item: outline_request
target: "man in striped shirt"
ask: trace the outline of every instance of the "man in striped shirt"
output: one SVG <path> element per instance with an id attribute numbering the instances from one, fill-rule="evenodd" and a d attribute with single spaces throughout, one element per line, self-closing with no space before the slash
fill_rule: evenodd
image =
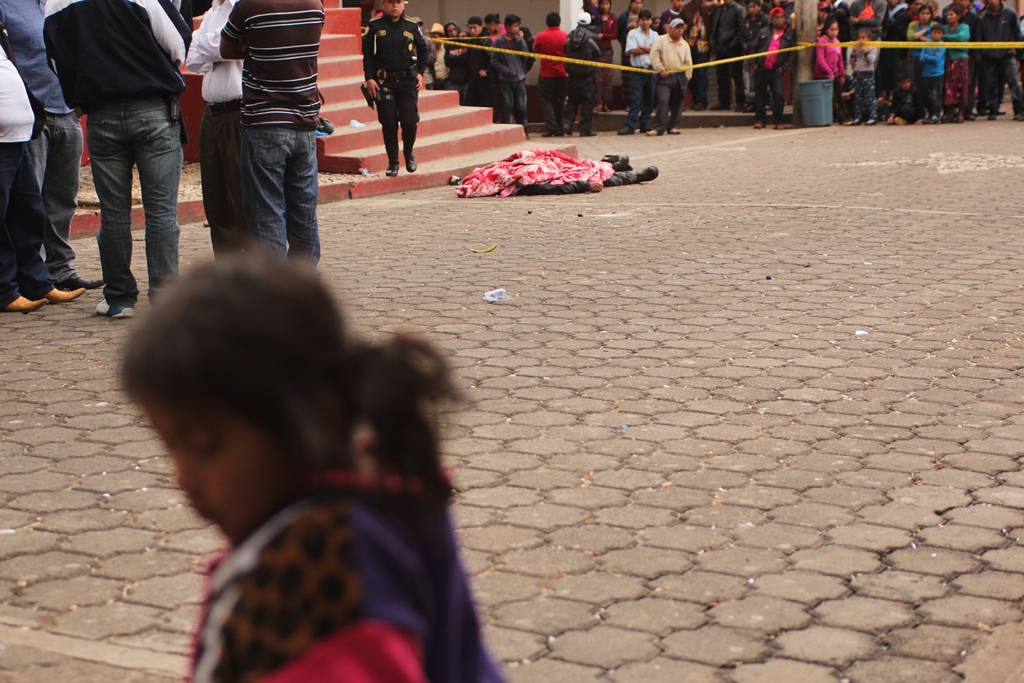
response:
<path id="1" fill-rule="evenodd" d="M 324 15 L 322 0 L 246 0 L 235 5 L 222 32 L 221 55 L 226 59 L 243 59 L 242 110 L 242 197 L 247 211 L 252 238 L 257 245 L 290 257 L 301 256 L 317 262 L 321 256 L 316 212 L 318 188 L 315 133 L 321 98 L 317 85 L 317 60 Z"/>

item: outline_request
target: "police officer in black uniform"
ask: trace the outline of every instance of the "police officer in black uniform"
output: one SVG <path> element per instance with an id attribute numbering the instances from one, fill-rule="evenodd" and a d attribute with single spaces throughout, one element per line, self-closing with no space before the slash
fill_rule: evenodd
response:
<path id="1" fill-rule="evenodd" d="M 401 122 L 403 147 L 407 171 L 414 172 L 417 166 L 413 151 L 419 118 L 417 107 L 418 91 L 425 87 L 424 72 L 427 68 L 428 50 L 426 40 L 417 24 L 404 16 L 405 0 L 383 0 L 383 15 L 371 21 L 363 40 L 363 63 L 366 86 L 370 94 L 376 101 L 379 121 L 381 125 L 388 158 L 387 177 L 398 176 L 398 127 Z"/>

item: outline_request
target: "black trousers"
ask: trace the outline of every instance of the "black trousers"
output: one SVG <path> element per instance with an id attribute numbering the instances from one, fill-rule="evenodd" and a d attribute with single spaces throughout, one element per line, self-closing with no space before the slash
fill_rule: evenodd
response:
<path id="1" fill-rule="evenodd" d="M 735 100 L 738 107 L 746 104 L 743 83 L 743 62 L 735 62 L 728 64 L 715 66 L 718 85 L 718 106 L 730 106 L 732 90 L 730 79 L 735 85 Z M 719 59 L 731 58 L 739 55 L 731 54 L 719 55 Z"/>
<path id="2" fill-rule="evenodd" d="M 381 86 L 377 104 L 378 120 L 381 124 L 385 146 L 390 164 L 398 164 L 398 129 L 400 123 L 402 130 L 403 153 L 407 156 L 413 152 L 419 119 L 417 106 L 418 100 L 417 82 L 415 78 L 396 81 L 385 81 Z"/>
<path id="3" fill-rule="evenodd" d="M 242 251 L 248 246 L 250 235 L 241 197 L 241 110 L 214 113 L 208 109 L 203 112 L 200 129 L 200 168 L 204 211 L 210 227 L 210 235 L 215 257 L 219 258 L 237 251 Z"/>
<path id="4" fill-rule="evenodd" d="M 566 102 L 568 78 L 553 78 L 539 77 L 537 88 L 538 97 L 547 133 L 554 135 L 562 135 L 562 124 Z"/>
<path id="5" fill-rule="evenodd" d="M 589 192 L 589 181 L 579 180 L 571 183 L 559 184 L 543 184 L 524 186 L 515 194 L 524 196 L 545 195 L 562 195 Z M 635 171 L 616 172 L 616 173 L 603 183 L 603 187 L 612 187 L 633 184 L 640 182 Z"/>
<path id="6" fill-rule="evenodd" d="M 783 88 L 783 71 L 768 71 L 763 68 L 754 72 L 755 102 L 755 121 L 760 123 L 767 124 L 767 106 L 770 99 L 775 124 L 781 124 L 784 120 L 783 115 L 785 103 Z"/>
<path id="7" fill-rule="evenodd" d="M 579 133 L 588 134 L 592 132 L 593 109 L 596 99 L 596 90 L 593 76 L 578 77 L 568 77 L 567 104 L 564 117 L 564 130 L 570 134 L 578 111 L 579 111 Z"/>

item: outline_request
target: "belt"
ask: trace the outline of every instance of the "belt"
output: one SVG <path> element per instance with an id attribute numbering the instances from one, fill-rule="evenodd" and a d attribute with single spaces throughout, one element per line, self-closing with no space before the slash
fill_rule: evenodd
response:
<path id="1" fill-rule="evenodd" d="M 212 114 L 220 114 L 240 110 L 242 107 L 242 100 L 240 99 L 223 102 L 215 103 L 206 102 L 206 110 Z"/>
<path id="2" fill-rule="evenodd" d="M 375 73 L 379 80 L 400 80 L 416 78 L 418 74 L 417 68 L 405 69 L 407 70 L 391 71 L 379 70 Z"/>

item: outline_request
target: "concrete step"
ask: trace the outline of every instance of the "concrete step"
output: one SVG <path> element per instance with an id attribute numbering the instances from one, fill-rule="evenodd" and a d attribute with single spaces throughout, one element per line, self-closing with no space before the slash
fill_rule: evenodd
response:
<path id="1" fill-rule="evenodd" d="M 322 32 L 319 53 L 319 57 L 327 57 L 345 55 L 357 55 L 361 57 L 361 40 L 354 35 L 336 34 L 328 33 Z"/>
<path id="2" fill-rule="evenodd" d="M 325 105 L 321 109 L 321 116 L 328 119 L 337 126 L 340 123 L 346 125 L 354 118 L 362 123 L 377 119 L 376 111 L 369 108 L 358 86 L 352 82 L 335 86 L 329 86 L 324 92 Z M 419 96 L 418 107 L 421 116 L 432 111 L 459 107 L 458 93 L 451 91 L 422 91 Z"/>
<path id="3" fill-rule="evenodd" d="M 466 107 L 457 107 L 430 111 L 422 114 L 417 129 L 419 138 L 425 137 L 449 131 L 461 131 L 470 130 L 478 126 L 490 124 L 492 119 L 492 110 L 488 108 Z M 365 122 L 366 128 L 354 128 L 343 121 L 336 123 L 336 132 L 327 137 L 319 138 L 318 142 L 325 155 L 344 155 L 347 151 L 383 145 L 383 141 L 380 124 L 374 118 Z"/>
<path id="4" fill-rule="evenodd" d="M 455 156 L 466 150 L 491 150 L 501 147 L 518 145 L 523 149 L 527 143 L 522 127 L 515 124 L 486 124 L 466 130 L 447 131 L 418 138 L 415 150 L 417 161 L 427 163 Z M 321 171 L 357 174 L 362 167 L 373 173 L 381 173 L 388 167 L 386 152 L 382 143 L 327 156 L 322 146 L 318 144 L 318 163 Z"/>
<path id="5" fill-rule="evenodd" d="M 318 60 L 318 81 L 339 78 L 358 77 L 362 81 L 363 68 L 361 55 L 350 55 L 320 56 Z"/>

